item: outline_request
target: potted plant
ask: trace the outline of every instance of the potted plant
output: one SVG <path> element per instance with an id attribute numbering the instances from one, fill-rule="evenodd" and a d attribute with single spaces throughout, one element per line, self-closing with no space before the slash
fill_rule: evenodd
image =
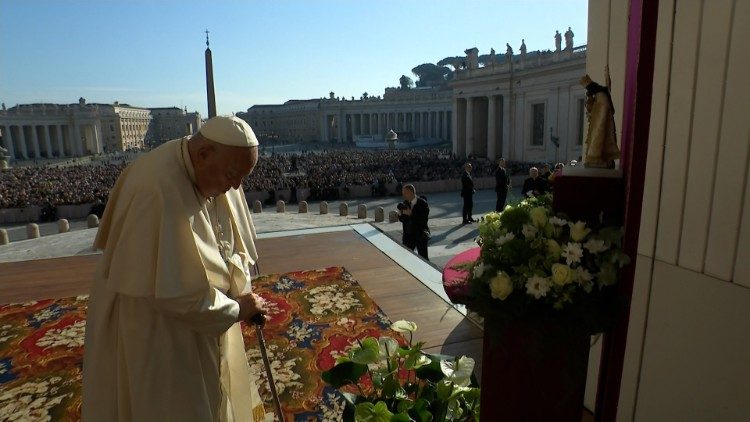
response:
<path id="1" fill-rule="evenodd" d="M 436 421 L 478 421 L 480 392 L 473 374 L 474 359 L 464 356 L 457 358 L 443 355 L 427 354 L 422 351 L 423 342 L 413 343 L 413 333 L 417 328 L 416 323 L 400 320 L 390 326 L 395 332 L 410 333 L 408 342 L 402 337 L 396 338 L 384 336 L 379 338 L 369 337 L 361 340 L 349 350 L 348 354 L 339 358 L 333 368 L 323 373 L 322 378 L 329 385 L 341 389 L 346 401 L 344 420 L 370 421 L 417 421 L 421 422 Z"/>
<path id="2" fill-rule="evenodd" d="M 465 304 L 484 318 L 485 332 L 483 380 L 495 380 L 490 388 L 483 385 L 482 398 L 493 406 L 483 405 L 484 417 L 494 420 L 510 420 L 519 417 L 525 420 L 580 420 L 586 376 L 590 335 L 606 330 L 617 315 L 618 304 L 614 289 L 620 268 L 630 261 L 622 251 L 622 231 L 620 227 L 603 226 L 596 222 L 575 221 L 553 211 L 551 195 L 524 199 L 515 205 L 509 205 L 500 213 L 492 212 L 480 220 L 478 242 L 481 248 L 480 258 L 469 266 L 469 294 Z"/>

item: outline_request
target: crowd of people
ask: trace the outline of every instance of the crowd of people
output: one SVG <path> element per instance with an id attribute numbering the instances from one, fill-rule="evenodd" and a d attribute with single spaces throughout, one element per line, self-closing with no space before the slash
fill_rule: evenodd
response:
<path id="1" fill-rule="evenodd" d="M 440 149 L 423 149 L 419 150 L 392 150 L 380 151 L 346 150 L 313 151 L 301 153 L 275 154 L 262 157 L 251 175 L 244 180 L 243 186 L 245 191 L 260 191 L 272 193 L 281 189 L 292 189 L 309 188 L 311 200 L 325 200 L 338 199 L 339 192 L 355 186 L 373 186 L 373 193 L 379 192 L 375 187 L 390 183 L 402 184 L 410 182 L 456 179 L 460 178 L 465 160 L 457 157 L 448 150 Z M 121 171 L 127 165 L 127 161 L 110 161 L 82 165 L 21 167 L 0 171 L 0 208 L 20 208 L 29 206 L 52 207 L 64 205 L 106 202 L 111 189 Z M 474 167 L 473 177 L 485 177 L 494 175 L 495 164 L 485 159 L 469 158 Z M 509 163 L 510 174 L 525 173 L 532 164 L 520 163 Z"/>

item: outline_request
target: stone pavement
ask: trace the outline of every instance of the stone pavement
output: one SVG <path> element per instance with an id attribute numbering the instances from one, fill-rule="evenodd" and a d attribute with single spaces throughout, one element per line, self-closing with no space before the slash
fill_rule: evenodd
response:
<path id="1" fill-rule="evenodd" d="M 396 204 L 402 200 L 398 197 L 364 198 L 347 201 L 349 205 L 349 217 L 342 217 L 338 215 L 340 201 L 329 202 L 329 214 L 323 216 L 318 213 L 319 207 L 317 203 L 310 203 L 308 213 L 299 215 L 297 206 L 293 204 L 287 205 L 287 213 L 276 213 L 275 207 L 265 207 L 262 213 L 252 214 L 258 234 L 283 235 L 283 231 L 341 226 L 363 223 L 371 223 L 382 232 L 400 244 L 402 228 L 400 223 L 387 223 L 388 212 L 396 209 Z M 93 253 L 90 248 L 96 233 L 96 229 L 86 229 L 86 221 L 71 221 L 71 232 L 63 234 L 52 234 L 57 232 L 56 223 L 40 223 L 41 239 L 25 240 L 25 226 L 6 226 L 12 243 L 0 247 L 0 262 L 6 262 L 69 256 L 78 254 Z M 431 264 L 440 270 L 452 256 L 477 245 L 474 240 L 478 232 L 476 224 L 461 225 L 461 199 L 458 192 L 426 194 L 431 210 L 429 223 L 432 233 L 429 250 Z M 475 218 L 494 209 L 496 197 L 493 190 L 481 190 L 475 195 L 474 208 Z M 386 222 L 374 223 L 374 209 L 381 205 L 385 210 Z M 359 220 L 356 216 L 357 204 L 366 204 L 368 208 L 368 218 Z M 515 192 L 515 199 L 520 196 L 520 192 Z"/>

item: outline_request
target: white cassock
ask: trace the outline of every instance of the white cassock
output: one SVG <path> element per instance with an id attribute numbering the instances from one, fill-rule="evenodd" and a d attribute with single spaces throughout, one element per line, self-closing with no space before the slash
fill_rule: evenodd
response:
<path id="1" fill-rule="evenodd" d="M 249 269 L 258 257 L 254 244 L 255 230 L 242 192 L 234 189 L 215 198 L 211 204 L 195 192 L 193 171 L 184 139 L 169 142 L 138 159 L 123 171 L 111 193 L 94 246 L 103 250 L 103 256 L 97 268 L 89 302 L 85 338 L 82 417 L 84 421 L 219 421 L 238 422 L 264 420 L 264 412 L 255 381 L 250 374 L 238 319 L 239 304 L 230 298 L 249 289 Z M 227 263 L 218 250 L 221 242 L 226 250 Z"/>

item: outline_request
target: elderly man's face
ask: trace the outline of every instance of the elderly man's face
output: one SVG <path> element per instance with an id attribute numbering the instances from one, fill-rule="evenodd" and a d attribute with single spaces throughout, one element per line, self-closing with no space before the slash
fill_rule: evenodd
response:
<path id="1" fill-rule="evenodd" d="M 415 193 L 410 190 L 411 189 L 403 188 L 402 191 L 402 195 L 405 201 L 411 201 L 414 199 L 415 195 Z"/>
<path id="2" fill-rule="evenodd" d="M 539 176 L 539 172 L 538 169 L 534 168 L 533 167 L 530 171 L 530 176 L 535 179 Z"/>
<path id="3" fill-rule="evenodd" d="M 195 167 L 196 183 L 200 192 L 206 197 L 213 197 L 226 192 L 231 188 L 240 188 L 243 178 L 250 174 L 258 161 L 258 147 L 235 147 L 218 144 L 212 144 L 207 150 L 198 152 L 199 159 Z"/>

